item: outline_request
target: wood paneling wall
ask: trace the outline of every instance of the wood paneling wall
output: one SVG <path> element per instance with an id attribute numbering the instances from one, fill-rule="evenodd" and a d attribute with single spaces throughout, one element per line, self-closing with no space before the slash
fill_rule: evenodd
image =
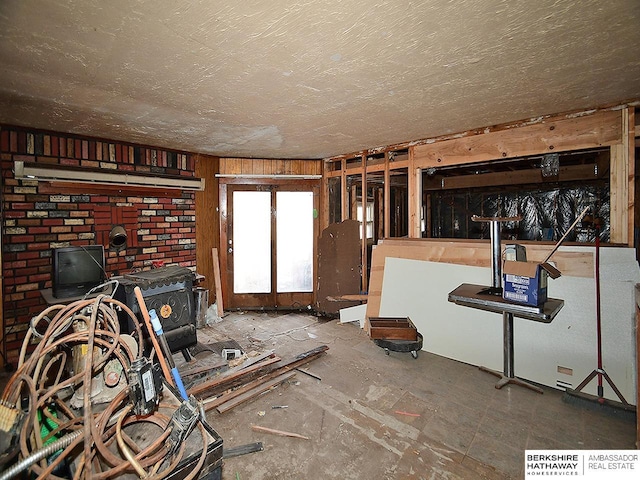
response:
<path id="1" fill-rule="evenodd" d="M 232 158 L 220 158 L 220 175 L 227 175 L 249 176 L 264 175 L 322 175 L 322 160 L 282 159 L 254 159 Z"/>
<path id="2" fill-rule="evenodd" d="M 197 192 L 195 198 L 196 216 L 196 272 L 206 277 L 198 285 L 209 290 L 209 304 L 214 303 L 215 299 L 216 286 L 214 280 L 214 270 L 212 254 L 212 248 L 219 248 L 220 239 L 219 230 L 219 185 L 215 174 L 219 171 L 220 158 L 204 155 L 195 155 L 195 176 L 205 179 L 205 191 Z"/>

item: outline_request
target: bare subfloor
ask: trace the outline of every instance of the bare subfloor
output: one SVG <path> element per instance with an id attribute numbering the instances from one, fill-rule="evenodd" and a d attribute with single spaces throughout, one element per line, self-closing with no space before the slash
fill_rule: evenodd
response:
<path id="1" fill-rule="evenodd" d="M 521 387 L 509 385 L 499 390 L 494 388 L 496 378 L 472 366 L 424 352 L 415 359 L 408 353 L 386 352 L 372 342 L 358 326 L 301 314 L 228 313 L 219 323 L 198 330 L 198 343 L 205 344 L 234 339 L 245 352 L 274 350 L 280 357 L 287 358 L 322 345 L 330 347 L 327 353 L 302 368 L 318 376 L 319 380 L 300 372 L 288 382 L 223 414 L 213 411 L 208 414 L 209 421 L 222 437 L 226 448 L 263 441 L 265 451 L 224 459 L 223 480 L 284 479 L 491 479 L 523 478 L 525 449 L 635 449 L 635 421 L 563 403 L 561 392 L 546 387 L 542 395 Z M 291 438 L 252 430 L 252 425 L 296 433 L 310 439 Z M 197 363 L 204 361 L 205 352 L 196 355 Z"/>

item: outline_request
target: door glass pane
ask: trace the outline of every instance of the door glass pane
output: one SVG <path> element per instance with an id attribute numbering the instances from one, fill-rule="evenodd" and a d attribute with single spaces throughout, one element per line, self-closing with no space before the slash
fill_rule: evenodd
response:
<path id="1" fill-rule="evenodd" d="M 276 192 L 276 222 L 277 288 L 277 292 L 312 292 L 313 256 L 313 192 Z"/>
<path id="2" fill-rule="evenodd" d="M 271 192 L 235 191 L 233 195 L 233 245 L 229 246 L 233 248 L 234 282 L 234 293 L 271 293 Z"/>

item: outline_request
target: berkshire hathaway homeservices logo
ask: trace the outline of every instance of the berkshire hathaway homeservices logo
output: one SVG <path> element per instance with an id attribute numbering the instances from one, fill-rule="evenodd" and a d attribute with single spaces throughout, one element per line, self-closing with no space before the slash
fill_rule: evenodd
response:
<path id="1" fill-rule="evenodd" d="M 583 480 L 613 479 L 618 480 L 636 479 L 640 477 L 640 455 L 637 450 L 573 450 L 569 451 L 561 450 L 526 450 L 525 455 L 525 479 L 577 477 Z"/>

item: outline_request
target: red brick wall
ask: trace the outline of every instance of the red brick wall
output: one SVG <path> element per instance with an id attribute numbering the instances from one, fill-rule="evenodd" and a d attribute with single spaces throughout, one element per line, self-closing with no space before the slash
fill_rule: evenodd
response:
<path id="1" fill-rule="evenodd" d="M 146 194 L 144 190 L 133 195 L 112 191 L 92 192 L 89 184 L 78 184 L 68 189 L 72 193 L 51 193 L 51 186 L 32 180 L 15 180 L 13 172 L 15 161 L 55 164 L 63 166 L 98 168 L 108 171 L 134 171 L 154 175 L 194 176 L 194 160 L 190 154 L 110 141 L 4 126 L 0 130 L 0 158 L 2 170 L 2 250 L 4 332 L 0 332 L 0 337 L 4 337 L 3 354 L 14 365 L 30 318 L 47 307 L 39 290 L 51 287 L 51 248 L 59 246 L 101 244 L 105 246 L 106 268 L 108 276 L 152 268 L 155 261 L 195 268 L 195 197 L 193 192 L 177 192 L 172 196 L 159 195 L 157 190 L 148 190 L 156 196 Z M 114 225 L 122 225 L 127 233 L 127 248 L 119 252 L 109 249 L 109 233 Z"/>

